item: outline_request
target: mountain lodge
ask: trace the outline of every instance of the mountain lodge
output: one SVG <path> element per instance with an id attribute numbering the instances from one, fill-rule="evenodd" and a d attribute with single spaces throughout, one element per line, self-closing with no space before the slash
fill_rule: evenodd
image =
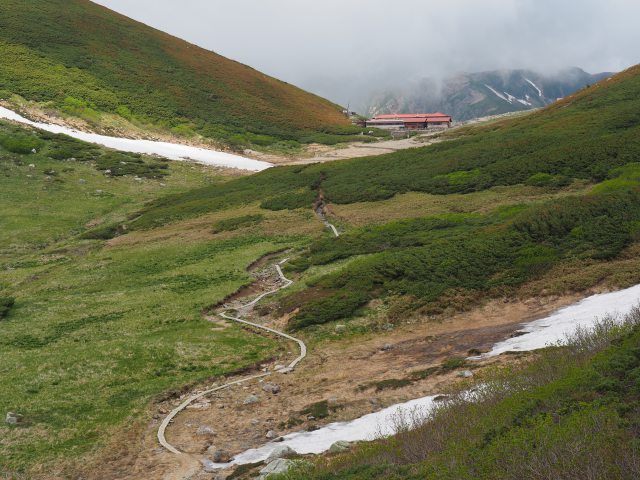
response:
<path id="1" fill-rule="evenodd" d="M 452 117 L 448 115 L 439 113 L 412 114 L 388 114 L 375 116 L 370 120 L 366 121 L 366 127 L 371 127 L 395 130 L 425 130 L 431 127 L 447 128 L 451 127 L 452 121 Z"/>

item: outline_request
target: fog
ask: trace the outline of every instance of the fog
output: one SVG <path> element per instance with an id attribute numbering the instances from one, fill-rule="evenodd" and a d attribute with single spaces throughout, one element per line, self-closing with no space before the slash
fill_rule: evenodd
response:
<path id="1" fill-rule="evenodd" d="M 501 69 L 528 68 L 545 73 L 576 65 L 590 72 L 619 71 L 640 61 L 640 3 L 636 0 L 406 0 L 402 2 L 375 0 L 226 0 L 96 0 L 101 4 L 138 20 L 340 103 L 358 108 L 371 92 L 427 77 L 440 78 L 457 73 Z"/>

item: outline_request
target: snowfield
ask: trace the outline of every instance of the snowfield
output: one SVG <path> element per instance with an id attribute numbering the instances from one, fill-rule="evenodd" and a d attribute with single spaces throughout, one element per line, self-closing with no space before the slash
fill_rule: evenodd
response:
<path id="1" fill-rule="evenodd" d="M 154 155 L 177 161 L 192 161 L 206 165 L 239 169 L 253 171 L 261 171 L 273 166 L 269 163 L 246 158 L 241 156 L 213 150 L 185 145 L 156 141 L 131 139 L 107 136 L 79 131 L 56 125 L 34 122 L 10 110 L 0 106 L 0 118 L 15 121 L 53 133 L 66 135 L 87 142 L 100 145 L 117 150 L 141 154 Z"/>

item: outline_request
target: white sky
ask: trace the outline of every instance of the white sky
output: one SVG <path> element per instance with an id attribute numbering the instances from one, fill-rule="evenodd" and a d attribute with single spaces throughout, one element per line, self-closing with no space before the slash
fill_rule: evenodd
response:
<path id="1" fill-rule="evenodd" d="M 526 68 L 546 72 L 575 65 L 591 72 L 616 71 L 640 62 L 640 0 L 405 0 L 398 2 L 385 0 L 94 0 L 99 3 L 133 18 L 289 82 L 320 94 L 344 105 L 351 101 L 357 103 L 359 97 L 407 78 L 438 77 L 462 71 L 478 71 L 502 68 Z"/>

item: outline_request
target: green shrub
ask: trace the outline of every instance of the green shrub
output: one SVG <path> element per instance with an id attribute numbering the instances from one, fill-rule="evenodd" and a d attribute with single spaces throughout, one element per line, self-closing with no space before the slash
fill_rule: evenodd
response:
<path id="1" fill-rule="evenodd" d="M 21 154 L 30 154 L 34 150 L 38 151 L 43 144 L 43 143 L 39 138 L 32 135 L 23 135 L 18 134 L 14 135 L 6 135 L 0 137 L 0 146 L 11 152 Z"/>
<path id="2" fill-rule="evenodd" d="M 256 225 L 260 223 L 264 220 L 264 215 L 260 214 L 256 214 L 252 215 L 248 215 L 221 220 L 215 224 L 213 229 L 214 233 L 218 233 L 226 231 L 231 231 Z"/>
<path id="3" fill-rule="evenodd" d="M 5 318 L 8 314 L 11 308 L 14 306 L 15 302 L 15 298 L 11 297 L 1 297 L 0 295 L 0 319 L 1 319 Z"/>

